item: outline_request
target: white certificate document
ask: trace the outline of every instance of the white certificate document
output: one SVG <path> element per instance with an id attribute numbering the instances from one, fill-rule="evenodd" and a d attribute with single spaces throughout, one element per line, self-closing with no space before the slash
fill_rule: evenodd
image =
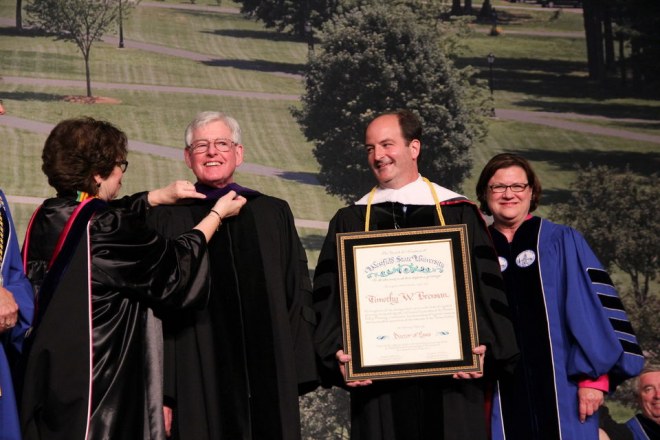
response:
<path id="1" fill-rule="evenodd" d="M 361 363 L 363 367 L 459 360 L 463 357 L 459 319 L 452 245 L 452 240 L 446 239 L 394 244 L 357 245 L 353 247 L 357 307 L 361 353 Z"/>

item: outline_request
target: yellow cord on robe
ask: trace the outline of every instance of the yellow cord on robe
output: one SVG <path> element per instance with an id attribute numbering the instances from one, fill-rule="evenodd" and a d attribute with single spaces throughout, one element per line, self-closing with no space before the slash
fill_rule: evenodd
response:
<path id="1" fill-rule="evenodd" d="M 441 226 L 445 226 L 445 222 L 441 209 L 440 203 L 436 192 L 433 185 L 432 184 L 427 178 L 423 177 L 423 179 L 427 184 L 429 187 L 433 197 L 438 215 L 439 221 Z"/>
<path id="2" fill-rule="evenodd" d="M 434 187 L 430 181 L 427 178 L 423 177 L 423 181 L 427 183 L 431 192 L 432 196 L 434 200 L 439 220 L 441 226 L 445 226 L 445 222 L 444 217 L 441 210 L 440 202 Z M 371 205 L 377 189 L 379 187 L 375 186 L 371 191 L 368 199 L 367 204 L 365 223 L 365 231 L 369 231 Z"/>
<path id="3" fill-rule="evenodd" d="M 370 214 L 371 204 L 374 196 L 377 189 L 376 185 L 371 191 L 368 199 L 367 206 L 365 224 L 365 231 L 369 231 L 370 218 Z"/>

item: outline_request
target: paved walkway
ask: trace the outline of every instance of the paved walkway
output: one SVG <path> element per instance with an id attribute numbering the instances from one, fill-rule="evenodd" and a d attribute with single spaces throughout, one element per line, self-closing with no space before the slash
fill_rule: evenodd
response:
<path id="1" fill-rule="evenodd" d="M 286 179 L 309 185 L 319 185 L 317 178 L 313 173 L 287 171 L 276 168 L 253 163 L 245 162 L 238 168 L 238 172 Z M 183 149 L 157 145 L 129 139 L 128 144 L 129 150 L 176 160 L 183 160 Z M 46 135 L 50 132 L 55 125 L 8 115 L 2 115 L 0 119 L 0 125 Z M 300 227 L 326 230 L 329 222 L 303 219 L 295 219 L 295 224 Z M 37 205 L 43 202 L 43 198 L 16 196 L 6 194 L 8 201 L 14 203 Z"/>
<path id="2" fill-rule="evenodd" d="M 311 173 L 301 172 L 293 172 L 258 164 L 245 162 L 238 169 L 239 173 L 244 173 L 272 177 L 277 177 L 305 184 L 314 185 L 320 185 L 315 175 Z M 183 160 L 183 149 L 158 145 L 129 139 L 128 147 L 132 151 L 143 153 L 170 159 Z M 8 115 L 5 115 L 0 118 L 0 125 L 46 135 L 52 130 L 54 124 L 40 122 Z"/>
<path id="3" fill-rule="evenodd" d="M 500 9 L 523 10 L 542 11 L 550 11 L 561 10 L 565 12 L 573 13 L 578 14 L 583 14 L 583 8 L 563 7 L 558 6 L 553 8 L 538 6 L 527 6 L 515 5 L 515 2 L 510 5 L 501 5 L 493 6 L 493 9 L 497 10 Z M 480 8 L 483 3 L 479 2 L 477 3 L 473 3 L 473 8 Z"/>
<path id="4" fill-rule="evenodd" d="M 155 92 L 178 93 L 195 94 L 215 96 L 236 97 L 253 99 L 272 100 L 299 101 L 300 96 L 291 94 L 281 94 L 262 92 L 239 91 L 171 86 L 165 86 L 142 84 L 110 83 L 91 81 L 92 89 L 117 90 L 126 90 Z M 26 85 L 47 85 L 61 87 L 71 87 L 80 88 L 84 90 L 86 86 L 86 82 L 82 80 L 69 80 L 5 76 L 0 78 L 0 81 L 7 83 Z"/>
<path id="5" fill-rule="evenodd" d="M 526 36 L 558 38 L 566 38 L 585 39 L 585 33 L 576 31 L 563 31 L 565 32 L 557 31 L 529 30 L 522 29 L 518 30 L 509 28 L 504 28 L 500 27 L 501 31 L 503 35 L 519 35 Z M 486 33 L 490 33 L 491 27 L 486 28 L 482 30 Z"/>
<path id="6" fill-rule="evenodd" d="M 226 7 L 210 5 L 192 4 L 175 4 L 156 2 L 146 2 L 142 1 L 139 5 L 141 7 L 147 7 L 162 8 L 173 9 L 190 10 L 199 11 L 214 12 L 228 14 L 240 14 L 240 9 L 231 7 Z"/>
<path id="7" fill-rule="evenodd" d="M 608 136 L 637 141 L 649 142 L 653 143 L 660 144 L 660 136 L 594 125 L 570 121 L 563 118 L 576 118 L 606 120 L 613 120 L 604 117 L 559 113 L 542 112 L 502 109 L 496 109 L 496 117 L 500 119 L 512 120 L 517 121 L 559 128 L 566 130 Z M 615 119 L 616 121 L 627 122 L 640 122 L 640 120 L 628 119 Z M 660 121 L 644 121 L 644 122 L 660 124 Z"/>

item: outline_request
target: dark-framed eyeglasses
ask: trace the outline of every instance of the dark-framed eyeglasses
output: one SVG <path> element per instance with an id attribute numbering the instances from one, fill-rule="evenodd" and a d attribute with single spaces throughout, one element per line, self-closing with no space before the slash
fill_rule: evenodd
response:
<path id="1" fill-rule="evenodd" d="M 530 184 L 515 183 L 510 185 L 504 185 L 498 184 L 489 186 L 491 192 L 496 193 L 504 193 L 507 189 L 511 189 L 512 192 L 523 192 Z"/>
<path id="2" fill-rule="evenodd" d="M 197 140 L 192 142 L 188 149 L 194 154 L 204 154 L 208 152 L 211 145 L 219 152 L 229 152 L 236 143 L 230 139 L 226 138 L 219 138 L 212 140 Z"/>
<path id="3" fill-rule="evenodd" d="M 126 172 L 126 171 L 128 167 L 128 161 L 126 160 L 121 160 L 123 161 L 118 161 L 116 162 L 116 166 L 119 166 L 121 170 L 123 173 Z"/>

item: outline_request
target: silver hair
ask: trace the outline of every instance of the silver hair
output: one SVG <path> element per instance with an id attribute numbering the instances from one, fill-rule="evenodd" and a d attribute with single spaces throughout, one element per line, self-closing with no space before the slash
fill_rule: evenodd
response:
<path id="1" fill-rule="evenodd" d="M 232 141 L 237 144 L 241 144 L 241 138 L 242 134 L 240 126 L 237 120 L 230 116 L 224 113 L 215 111 L 205 111 L 197 114 L 193 120 L 187 127 L 185 131 L 185 138 L 184 138 L 186 147 L 189 147 L 192 141 L 193 131 L 210 123 L 220 121 L 224 123 L 232 131 Z"/>
<path id="2" fill-rule="evenodd" d="M 649 373 L 660 372 L 660 365 L 653 363 L 647 363 L 644 367 L 640 374 L 633 379 L 633 390 L 637 396 L 641 395 L 641 390 L 639 389 L 640 381 L 640 377 L 645 374 Z"/>

